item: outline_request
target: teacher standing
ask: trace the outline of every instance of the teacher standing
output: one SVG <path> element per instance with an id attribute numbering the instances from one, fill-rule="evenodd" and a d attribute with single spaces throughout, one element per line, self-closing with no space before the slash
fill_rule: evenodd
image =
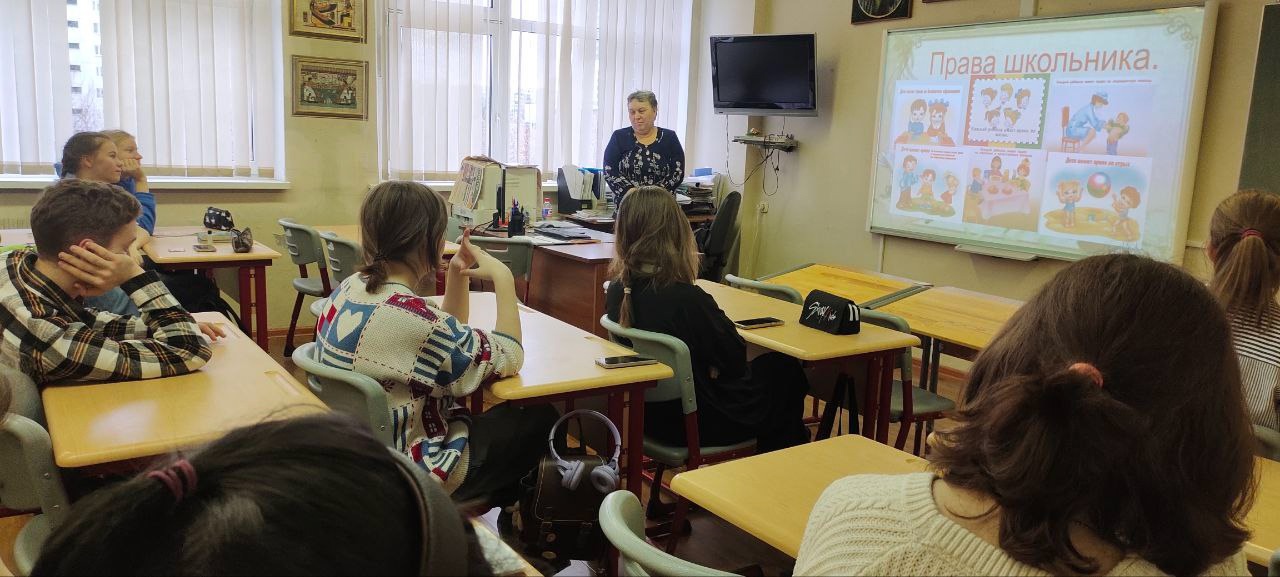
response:
<path id="1" fill-rule="evenodd" d="M 628 112 L 631 126 L 617 130 L 612 135 L 604 153 L 604 177 L 617 202 L 632 188 L 649 185 L 662 187 L 673 192 L 684 181 L 685 161 L 683 148 L 675 132 L 655 125 L 658 103 L 652 91 L 635 91 L 627 97 Z"/>

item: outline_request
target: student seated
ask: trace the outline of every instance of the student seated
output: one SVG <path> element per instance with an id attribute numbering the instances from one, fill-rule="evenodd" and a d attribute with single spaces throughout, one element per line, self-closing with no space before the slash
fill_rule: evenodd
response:
<path id="1" fill-rule="evenodd" d="M 622 200 L 615 224 L 615 251 L 606 303 L 608 317 L 623 326 L 670 335 L 682 340 L 689 348 L 696 392 L 699 440 L 704 445 L 728 445 L 756 438 L 759 453 L 808 442 L 809 434 L 803 423 L 803 402 L 809 386 L 799 360 L 777 353 L 767 353 L 748 363 L 745 343 L 732 323 L 710 295 L 697 286 L 698 257 L 690 226 L 672 194 L 659 186 L 644 186 L 631 189 Z M 679 399 L 645 405 L 645 434 L 675 446 L 686 443 L 683 410 Z"/>
<path id="2" fill-rule="evenodd" d="M 211 357 L 211 350 L 200 333 L 216 339 L 223 331 L 215 326 L 196 322 L 167 291 L 154 272 L 146 272 L 126 252 L 135 237 L 138 201 L 116 186 L 65 178 L 45 189 L 32 208 L 30 220 L 36 248 L 16 250 L 3 255 L 4 265 L 0 273 L 0 326 L 4 336 L 0 344 L 0 362 L 30 375 L 39 385 L 62 380 L 94 381 L 139 379 L 179 375 L 199 369 Z M 100 295 L 119 286 L 140 310 L 139 316 L 122 316 L 85 307 L 80 299 Z"/>
<path id="3" fill-rule="evenodd" d="M 1229 197 L 1218 206 L 1211 220 L 1209 237 L 1206 250 L 1214 266 L 1214 273 L 1210 287 L 1226 308 L 1232 325 L 1234 342 L 1238 357 L 1246 407 L 1253 424 L 1280 431 L 1280 307 L 1276 300 L 1280 285 L 1280 196 L 1259 190 L 1245 190 Z"/>
<path id="4" fill-rule="evenodd" d="M 459 252 L 451 259 L 446 272 L 446 292 L 439 306 L 419 295 L 432 292 L 445 241 L 447 209 L 444 201 L 428 187 L 411 181 L 392 181 L 380 183 L 367 195 L 360 210 L 364 266 L 336 289 L 317 328 L 320 362 L 364 374 L 378 380 L 387 390 L 394 426 L 395 448 L 415 459 L 458 500 L 482 500 L 493 506 L 512 504 L 519 496 L 519 480 L 536 466 L 546 447 L 546 438 L 558 415 L 551 405 L 517 406 L 507 403 L 473 416 L 455 403 L 455 399 L 465 399 L 490 379 L 515 375 L 523 363 L 520 320 L 512 274 L 504 264 L 463 238 Z M 496 295 L 497 315 L 495 331 L 470 328 L 468 282 L 472 277 L 492 282 Z"/>
<path id="5" fill-rule="evenodd" d="M 141 158 L 137 153 L 136 141 L 126 132 L 117 130 L 108 132 L 81 132 L 75 134 L 64 144 L 62 162 L 55 164 L 55 169 L 62 178 L 76 178 L 87 181 L 116 184 L 139 200 L 141 211 L 137 220 L 139 231 L 128 251 L 140 260 L 139 250 L 149 241 L 155 223 L 155 207 L 154 198 L 149 191 L 145 175 L 137 163 Z M 85 302 L 90 307 L 118 314 L 137 314 L 138 310 L 126 294 L 117 288 L 96 296 L 86 298 Z M 121 149 L 129 145 L 131 151 L 127 153 Z"/>
<path id="6" fill-rule="evenodd" d="M 195 454 L 88 496 L 73 506 L 67 519 L 48 539 L 31 575 L 402 575 L 491 574 L 470 527 L 437 486 L 409 469 L 374 438 L 367 427 L 336 413 L 268 422 L 237 429 Z"/>
<path id="7" fill-rule="evenodd" d="M 939 433 L 931 458 L 932 472 L 903 475 L 858 475 L 831 484 L 812 511 L 796 564 L 796 575 L 917 574 L 1033 575 L 1048 574 L 1149 575 L 1247 575 L 1242 546 L 1249 534 L 1243 523 L 1252 499 L 1253 438 L 1244 409 L 1228 323 L 1213 295 L 1195 278 L 1173 266 L 1130 254 L 1089 257 L 1062 270 L 1013 316 L 973 365 L 953 429 Z"/>

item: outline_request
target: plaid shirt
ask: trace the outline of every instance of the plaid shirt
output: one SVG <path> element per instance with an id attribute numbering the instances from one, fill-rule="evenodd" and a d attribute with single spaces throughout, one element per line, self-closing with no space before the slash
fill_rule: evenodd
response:
<path id="1" fill-rule="evenodd" d="M 183 309 L 162 283 L 155 272 L 145 272 L 120 285 L 140 310 L 140 316 L 123 316 L 87 308 L 35 268 L 37 256 L 33 249 L 21 249 L 0 256 L 4 261 L 0 276 L 0 364 L 16 368 L 42 384 L 65 380 L 86 381 L 132 380 L 180 375 L 199 369 L 213 354 L 205 342 L 193 317 Z"/>

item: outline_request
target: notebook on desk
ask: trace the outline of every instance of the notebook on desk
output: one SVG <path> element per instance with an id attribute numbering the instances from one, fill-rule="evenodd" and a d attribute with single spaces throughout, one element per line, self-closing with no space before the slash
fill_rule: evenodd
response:
<path id="1" fill-rule="evenodd" d="M 589 240 L 593 238 L 591 235 L 580 228 L 540 228 L 535 232 L 539 235 L 559 240 Z"/>

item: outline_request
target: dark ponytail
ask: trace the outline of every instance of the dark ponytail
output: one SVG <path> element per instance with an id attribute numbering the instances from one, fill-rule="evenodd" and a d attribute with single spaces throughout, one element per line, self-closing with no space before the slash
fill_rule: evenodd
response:
<path id="1" fill-rule="evenodd" d="M 1131 408 L 1115 399 L 1086 372 L 1064 368 L 1048 376 L 1014 377 L 984 387 L 977 401 L 955 416 L 961 426 L 940 434 L 939 449 L 932 459 L 951 485 L 992 494 L 1001 511 L 999 544 L 1011 557 L 1033 566 L 1089 574 L 1097 572 L 1099 563 L 1077 551 L 1069 537 L 1073 524 L 1083 522 L 1093 527 L 1094 506 L 1111 492 L 1124 489 L 1126 484 L 1113 476 L 1119 465 L 1129 461 L 1138 444 L 1131 442 L 1142 430 L 1144 418 Z M 979 453 L 963 448 L 985 446 Z"/>
<path id="2" fill-rule="evenodd" d="M 1238 552 L 1249 534 L 1243 522 L 1253 500 L 1253 437 L 1243 401 L 1239 369 L 1231 343 L 1230 326 L 1220 304 L 1201 282 L 1177 267 L 1134 255 L 1118 254 L 1086 258 L 1063 269 L 1015 313 L 974 362 L 956 417 L 959 426 L 941 436 L 932 461 L 946 483 L 986 493 L 996 502 L 1002 548 L 1010 557 L 1050 572 L 1092 573 L 1100 567 L 1073 547 L 1070 534 L 1073 524 L 1173 575 L 1200 574 Z"/>
<path id="3" fill-rule="evenodd" d="M 104 143 L 110 141 L 108 136 L 100 132 L 79 132 L 70 137 L 64 146 L 62 156 L 60 177 L 79 174 L 81 160 L 86 157 L 93 156 Z"/>
<path id="4" fill-rule="evenodd" d="M 364 262 L 357 270 L 365 276 L 365 284 L 367 292 L 376 292 L 387 282 L 389 261 L 396 261 L 420 271 L 419 286 L 429 282 L 443 255 L 445 230 L 448 222 L 448 207 L 442 198 L 427 186 L 413 181 L 385 181 L 374 187 L 362 203 L 359 216 L 361 225 L 362 247 Z"/>

